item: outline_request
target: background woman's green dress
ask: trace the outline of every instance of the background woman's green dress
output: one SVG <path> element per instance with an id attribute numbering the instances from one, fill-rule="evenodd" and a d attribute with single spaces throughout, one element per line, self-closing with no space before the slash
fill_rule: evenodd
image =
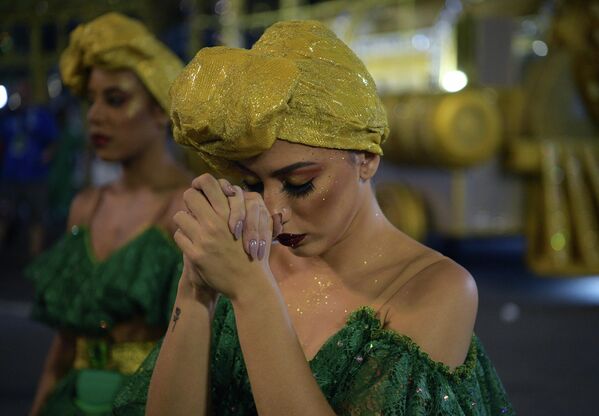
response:
<path id="1" fill-rule="evenodd" d="M 91 237 L 87 227 L 75 227 L 48 251 L 40 256 L 26 271 L 26 275 L 35 283 L 35 297 L 32 316 L 58 330 L 67 331 L 78 337 L 78 349 L 74 367 L 56 386 L 47 401 L 42 413 L 46 415 L 92 415 L 110 414 L 112 402 L 116 391 L 141 362 L 154 343 L 112 343 L 109 336 L 111 329 L 116 324 L 140 317 L 150 326 L 167 327 L 181 269 L 182 261 L 180 251 L 162 230 L 156 226 L 149 226 L 135 238 L 102 261 L 96 259 L 90 245 Z"/>
<path id="2" fill-rule="evenodd" d="M 372 309 L 365 307 L 351 313 L 345 326 L 328 340 L 310 363 L 313 374 L 328 401 L 338 415 L 456 415 L 514 415 L 513 411 L 502 385 L 478 338 L 473 336 L 465 363 L 453 371 L 441 363 L 432 361 L 410 338 L 382 328 Z M 233 309 L 228 299 L 222 297 L 217 304 L 212 332 L 211 371 L 211 402 L 214 415 L 256 415 L 256 409 L 237 334 Z M 122 416 L 143 415 L 151 376 L 159 351 L 158 345 L 119 394 L 115 402 L 115 414 Z"/>

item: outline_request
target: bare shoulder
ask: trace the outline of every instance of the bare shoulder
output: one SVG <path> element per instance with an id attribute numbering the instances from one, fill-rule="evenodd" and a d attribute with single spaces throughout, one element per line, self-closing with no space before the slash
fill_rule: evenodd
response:
<path id="1" fill-rule="evenodd" d="M 424 268 L 416 274 L 407 282 L 406 287 L 410 289 L 417 302 L 426 304 L 427 302 L 440 303 L 446 306 L 470 304 L 476 307 L 478 301 L 476 284 L 471 274 L 463 267 L 454 261 L 446 257 L 440 257 L 437 261 Z"/>
<path id="2" fill-rule="evenodd" d="M 69 228 L 75 225 L 80 225 L 84 224 L 97 201 L 99 190 L 97 187 L 88 187 L 77 193 L 71 202 L 67 224 Z"/>
<path id="3" fill-rule="evenodd" d="M 449 258 L 440 257 L 440 259 L 416 273 L 389 302 L 390 312 L 387 326 L 412 338 L 433 360 L 442 362 L 453 369 L 463 363 L 470 345 L 478 304 L 478 295 L 475 281 L 467 270 Z"/>

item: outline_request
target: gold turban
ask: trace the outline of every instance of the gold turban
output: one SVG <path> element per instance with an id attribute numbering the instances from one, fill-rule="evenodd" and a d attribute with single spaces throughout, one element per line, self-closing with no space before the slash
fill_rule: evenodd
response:
<path id="1" fill-rule="evenodd" d="M 375 83 L 363 64 L 351 50 L 319 21 L 286 21 L 277 23 L 270 27 L 250 50 L 224 47 L 203 48 L 194 58 L 173 83 L 170 93 L 172 102 L 171 113 L 175 140 L 180 144 L 193 148 L 214 168 L 222 172 L 228 170 L 228 161 L 240 160 L 256 156 L 271 147 L 277 139 L 317 147 L 364 151 L 382 155 L 380 144 L 388 135 L 386 114 L 376 92 Z"/>
<path id="2" fill-rule="evenodd" d="M 69 45 L 62 54 L 60 60 L 60 71 L 64 83 L 76 93 L 81 95 L 85 93 L 86 86 L 89 69 L 94 66 L 110 69 L 128 69 L 134 72 L 164 110 L 168 113 L 170 106 L 168 91 L 171 84 L 183 67 L 181 60 L 150 33 L 143 24 L 138 21 L 117 13 L 111 12 L 103 15 L 88 23 L 79 25 L 71 34 Z"/>

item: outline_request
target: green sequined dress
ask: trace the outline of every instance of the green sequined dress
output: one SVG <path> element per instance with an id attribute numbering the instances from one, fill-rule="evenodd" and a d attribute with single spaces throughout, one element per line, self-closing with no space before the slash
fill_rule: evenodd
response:
<path id="1" fill-rule="evenodd" d="M 102 340 L 98 343 L 87 343 L 95 348 L 92 359 L 87 360 L 90 368 L 102 370 L 107 369 L 113 372 L 115 367 L 109 367 L 110 359 L 104 341 L 113 325 L 141 316 L 147 325 L 167 327 L 182 265 L 182 257 L 177 247 L 158 226 L 149 226 L 135 238 L 102 261 L 96 260 L 91 245 L 91 236 L 87 227 L 74 226 L 57 244 L 37 258 L 26 270 L 26 276 L 34 282 L 35 295 L 32 317 L 56 329 L 68 331 L 87 340 Z M 77 401 L 81 369 L 77 368 L 77 357 L 75 366 L 64 378 L 59 381 L 44 406 L 43 415 L 62 415 L 60 416 L 92 414 L 90 410 L 84 412 Z M 139 357 L 139 349 L 123 353 L 125 363 L 132 356 Z M 135 369 L 154 344 L 153 342 L 135 365 Z M 101 411 L 93 414 L 107 414 Z"/>
<path id="2" fill-rule="evenodd" d="M 316 380 L 332 408 L 340 415 L 395 415 L 399 416 L 446 415 L 514 415 L 513 411 L 500 380 L 478 338 L 474 336 L 464 364 L 453 371 L 441 363 L 432 361 L 410 338 L 382 328 L 372 309 L 365 307 L 351 313 L 344 327 L 329 339 L 309 364 Z M 222 298 L 218 302 L 212 329 L 211 364 L 211 400 L 214 416 L 257 414 L 237 334 L 233 309 L 229 300 Z M 117 397 L 114 412 L 120 416 L 140 416 L 144 414 L 149 382 L 159 351 L 157 346 Z"/>

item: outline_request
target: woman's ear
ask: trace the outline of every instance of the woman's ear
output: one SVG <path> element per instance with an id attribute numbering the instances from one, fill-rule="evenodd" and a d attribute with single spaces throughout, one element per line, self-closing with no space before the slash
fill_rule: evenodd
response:
<path id="1" fill-rule="evenodd" d="M 376 154 L 368 152 L 363 152 L 359 154 L 359 168 L 360 178 L 364 181 L 371 179 L 375 174 L 377 172 L 380 161 L 380 156 Z"/>

